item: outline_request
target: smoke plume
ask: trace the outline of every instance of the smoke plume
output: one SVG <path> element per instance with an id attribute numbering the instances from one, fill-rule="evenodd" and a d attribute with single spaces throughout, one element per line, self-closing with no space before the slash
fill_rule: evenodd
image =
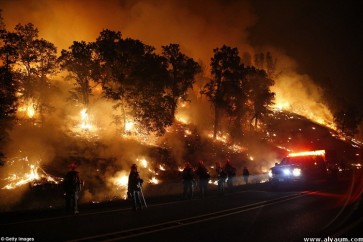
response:
<path id="1" fill-rule="evenodd" d="M 105 1 L 87 0 L 39 0 L 35 1 L 21 0 L 3 0 L 0 4 L 7 30 L 12 31 L 16 24 L 33 23 L 39 30 L 39 36 L 53 43 L 58 47 L 58 52 L 69 47 L 73 41 L 95 41 L 101 31 L 107 29 L 121 32 L 124 38 L 138 39 L 160 51 L 161 46 L 176 43 L 180 44 L 182 52 L 200 62 L 208 73 L 209 62 L 213 54 L 213 49 L 227 45 L 238 48 L 240 53 L 249 52 L 252 56 L 262 49 L 249 44 L 249 31 L 259 19 L 248 1 L 232 1 L 172 0 L 168 1 L 160 0 L 151 1 L 143 0 L 111 0 Z M 59 77 L 52 83 L 59 88 L 49 91 L 48 99 L 54 110 L 49 113 L 43 126 L 35 129 L 24 126 L 14 129 L 11 134 L 11 141 L 5 149 L 7 158 L 27 156 L 30 162 L 40 161 L 60 176 L 65 173 L 70 162 L 78 163 L 83 179 L 92 183 L 93 190 L 85 190 L 84 201 L 100 200 L 106 196 L 121 196 L 123 188 L 115 188 L 114 184 L 118 182 L 120 177 L 124 176 L 132 163 L 137 163 L 139 159 L 145 159 L 152 163 L 157 163 L 158 161 L 149 160 L 148 146 L 135 142 L 126 142 L 121 139 L 122 134 L 113 118 L 119 112 L 111 107 L 115 104 L 95 95 L 88 111 L 88 122 L 98 130 L 93 134 L 91 126 L 88 131 L 76 131 L 80 123 L 80 114 L 82 107 L 69 101 L 69 92 L 73 85 Z M 307 74 L 299 74 L 295 71 L 298 64 L 280 50 L 276 50 L 271 47 L 263 48 L 263 51 L 270 51 L 277 60 L 277 76 L 274 88 L 277 103 L 286 104 L 286 108 L 306 116 L 311 113 L 313 119 L 331 120 L 331 115 L 322 102 L 318 88 Z M 189 116 L 189 122 L 195 124 L 198 129 L 210 128 L 211 123 L 207 121 L 212 111 L 207 101 L 200 96 L 199 91 L 206 77 L 199 77 L 190 98 L 192 103 L 188 111 L 179 110 L 181 115 Z M 174 147 L 171 151 L 172 156 L 180 165 L 183 161 L 184 148 L 180 139 L 167 137 L 170 145 Z M 4 174 L 10 174 L 19 169 L 13 165 L 3 169 Z M 265 152 L 267 157 L 258 157 L 259 160 L 271 160 L 276 154 Z M 258 164 L 252 170 L 266 169 L 267 163 Z M 255 166 L 253 162 L 249 161 L 248 166 Z M 78 160 L 79 156 L 87 160 Z M 81 138 L 81 142 L 75 138 Z"/>

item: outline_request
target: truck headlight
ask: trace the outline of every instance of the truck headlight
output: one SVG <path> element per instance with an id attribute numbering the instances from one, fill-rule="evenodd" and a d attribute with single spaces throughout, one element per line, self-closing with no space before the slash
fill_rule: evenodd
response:
<path id="1" fill-rule="evenodd" d="M 284 176 L 285 175 L 290 175 L 291 173 L 290 169 L 283 169 Z"/>
<path id="2" fill-rule="evenodd" d="M 268 173 L 268 175 L 271 179 L 273 176 L 271 169 Z"/>
<path id="3" fill-rule="evenodd" d="M 296 177 L 301 175 L 301 169 L 299 168 L 294 168 L 292 172 L 293 176 L 295 176 Z"/>

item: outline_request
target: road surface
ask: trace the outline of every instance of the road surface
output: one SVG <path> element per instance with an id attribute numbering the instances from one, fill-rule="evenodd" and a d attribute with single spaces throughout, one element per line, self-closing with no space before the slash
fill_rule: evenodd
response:
<path id="1" fill-rule="evenodd" d="M 202 199 L 197 196 L 191 200 L 182 200 L 177 197 L 170 197 L 148 199 L 148 208 L 136 212 L 132 211 L 128 203 L 124 202 L 110 204 L 99 204 L 92 206 L 81 206 L 81 214 L 73 215 L 64 213 L 62 209 L 8 213 L 1 214 L 0 236 L 3 241 L 14 241 L 23 238 L 29 241 L 164 241 L 224 241 L 304 241 L 308 238 L 362 238 L 355 241 L 363 241 L 363 233 L 362 207 L 360 203 L 362 191 L 361 176 L 358 181 L 335 182 L 301 187 L 290 185 L 272 188 L 267 184 L 256 184 L 239 186 L 232 192 L 226 192 L 224 196 L 218 196 L 214 190 L 210 192 L 207 198 Z"/>

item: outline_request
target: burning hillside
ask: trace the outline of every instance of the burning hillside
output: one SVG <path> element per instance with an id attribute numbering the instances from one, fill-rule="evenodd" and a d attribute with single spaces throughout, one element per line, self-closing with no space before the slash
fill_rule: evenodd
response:
<path id="1" fill-rule="evenodd" d="M 50 206 L 60 206 L 62 199 L 62 178 L 69 162 L 77 162 L 84 184 L 82 195 L 82 202 L 100 202 L 126 198 L 129 165 L 135 162 L 139 167 L 140 173 L 145 182 L 146 192 L 154 186 L 160 186 L 159 193 L 166 184 L 174 183 L 176 193 L 180 182 L 180 173 L 184 161 L 190 161 L 193 166 L 197 164 L 198 160 L 204 160 L 212 176 L 212 184 L 214 180 L 214 166 L 216 161 L 224 163 L 225 159 L 230 159 L 237 169 L 237 176 L 241 175 L 243 166 L 247 166 L 253 175 L 262 175 L 252 181 L 261 183 L 270 167 L 288 153 L 294 151 L 323 149 L 327 150 L 330 161 L 350 166 L 362 163 L 362 154 L 361 145 L 354 142 L 343 141 L 336 132 L 293 113 L 281 111 L 275 111 L 269 118 L 269 126 L 265 134 L 258 135 L 254 133 L 246 134 L 244 139 L 236 144 L 227 134 L 219 133 L 217 138 L 213 139 L 209 132 L 198 130 L 194 125 L 177 122 L 168 130 L 167 134 L 158 140 L 157 144 L 146 145 L 134 139 L 119 137 L 114 148 L 98 138 L 87 139 L 71 138 L 67 139 L 71 150 L 66 157 L 55 157 L 52 162 L 43 162 L 30 157 L 16 158 L 9 161 L 4 168 L 11 170 L 6 177 L 2 177 L 1 184 L 1 193 L 23 193 L 22 198 L 14 199 L 15 195 L 9 196 L 16 202 L 23 205 L 22 200 L 28 200 L 30 195 L 36 191 L 53 196 L 48 202 Z M 6 204 L 2 204 L 2 209 L 17 207 L 8 200 Z M 28 206 L 38 206 L 37 201 L 33 201 Z M 116 149 L 120 149 L 116 154 Z M 40 204 L 44 205 L 44 200 Z"/>
<path id="2" fill-rule="evenodd" d="M 186 160 L 194 165 L 199 160 L 204 160 L 212 174 L 215 162 L 224 162 L 229 158 L 239 170 L 246 165 L 253 174 L 265 174 L 269 167 L 288 152 L 310 149 L 326 149 L 332 162 L 361 164 L 361 143 L 337 131 L 334 120 L 341 125 L 340 130 L 350 130 L 352 138 L 360 121 L 358 112 L 347 119 L 344 112 L 339 120 L 329 110 L 319 86 L 306 74 L 301 74 L 297 63 L 283 51 L 269 46 L 255 46 L 249 42 L 250 29 L 254 26 L 256 18 L 248 1 L 234 2 L 213 1 L 207 6 L 201 1 L 160 1 L 152 2 L 139 0 L 134 3 L 128 1 L 92 2 L 86 5 L 77 1 L 71 1 L 66 4 L 41 2 L 33 8 L 33 3 L 24 1 L 16 6 L 11 1 L 5 4 L 4 19 L 0 15 L 0 76 L 1 86 L 0 165 L 0 192 L 14 195 L 1 201 L 0 207 L 12 207 L 26 198 L 33 190 L 42 191 L 50 188 L 58 195 L 62 193 L 62 179 L 70 163 L 76 163 L 84 181 L 82 202 L 93 202 L 125 198 L 128 172 L 132 164 L 137 164 L 147 187 L 161 186 L 171 181 L 180 182 L 180 170 Z M 17 24 L 18 17 L 26 17 L 25 11 L 35 18 Z M 95 21 L 95 16 L 102 16 L 102 21 Z M 83 14 L 70 14 L 75 11 Z"/>

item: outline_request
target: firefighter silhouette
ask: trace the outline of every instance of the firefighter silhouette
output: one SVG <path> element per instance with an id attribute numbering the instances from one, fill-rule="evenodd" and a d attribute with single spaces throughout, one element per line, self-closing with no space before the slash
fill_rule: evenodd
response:
<path id="1" fill-rule="evenodd" d="M 249 171 L 246 166 L 243 168 L 242 176 L 243 174 L 243 178 L 245 182 L 245 184 L 246 184 L 250 183 L 248 182 L 249 176 L 250 175 Z"/>
<path id="2" fill-rule="evenodd" d="M 183 199 L 193 199 L 195 181 L 194 178 L 194 173 L 192 168 L 189 162 L 186 162 L 184 168 L 182 172 L 183 190 Z"/>
<path id="3" fill-rule="evenodd" d="M 66 211 L 71 211 L 75 214 L 79 214 L 78 207 L 78 203 L 79 193 L 81 190 L 81 180 L 79 176 L 79 172 L 77 170 L 76 172 L 77 164 L 73 163 L 69 165 L 70 171 L 68 171 L 64 179 L 65 198 L 66 202 Z"/>
<path id="4" fill-rule="evenodd" d="M 227 187 L 229 191 L 233 191 L 233 187 L 234 179 L 236 175 L 236 168 L 232 166 L 230 161 L 231 160 L 227 159 L 224 168 L 225 173 L 226 171 L 227 177 Z"/>
<path id="5" fill-rule="evenodd" d="M 142 210 L 142 203 L 141 199 L 144 199 L 143 196 L 141 188 L 142 188 L 143 180 L 140 178 L 139 173 L 137 169 L 137 164 L 132 164 L 131 169 L 128 180 L 128 193 L 127 191 L 128 196 L 132 201 L 132 206 L 134 211 L 138 210 L 136 209 Z M 145 205 L 146 208 L 146 202 L 144 205 Z"/>
<path id="6" fill-rule="evenodd" d="M 220 163 L 221 162 L 216 162 L 216 170 L 218 186 L 218 191 L 219 195 L 223 195 L 224 191 L 225 183 L 227 178 L 227 174 L 223 168 L 222 167 Z"/>
<path id="7" fill-rule="evenodd" d="M 205 197 L 207 193 L 208 183 L 210 179 L 210 175 L 207 169 L 204 164 L 203 160 L 199 160 L 198 165 L 198 166 L 195 172 L 199 179 L 199 186 L 200 194 L 202 198 L 206 198 Z"/>

